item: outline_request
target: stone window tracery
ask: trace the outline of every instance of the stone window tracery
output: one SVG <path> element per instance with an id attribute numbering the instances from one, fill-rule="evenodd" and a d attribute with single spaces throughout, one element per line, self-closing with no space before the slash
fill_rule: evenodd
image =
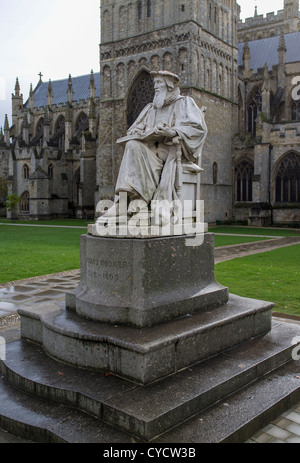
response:
<path id="1" fill-rule="evenodd" d="M 286 155 L 280 162 L 276 172 L 275 181 L 275 198 L 276 202 L 281 203 L 300 203 L 300 155 L 293 152 Z"/>
<path id="2" fill-rule="evenodd" d="M 235 200 L 239 202 L 249 202 L 253 201 L 252 186 L 254 171 L 254 167 L 252 163 L 248 160 L 244 160 L 240 162 L 235 166 Z"/>
<path id="3" fill-rule="evenodd" d="M 21 212 L 25 213 L 29 213 L 29 194 L 30 193 L 26 192 L 21 196 L 20 208 Z"/>
<path id="4" fill-rule="evenodd" d="M 75 126 L 75 137 L 78 138 L 82 133 L 83 132 L 89 128 L 89 123 L 88 116 L 83 112 L 81 112 L 78 117 Z"/>
<path id="5" fill-rule="evenodd" d="M 51 140 L 50 141 L 50 146 L 55 146 L 59 148 L 60 149 L 64 149 L 65 137 L 65 118 L 63 115 L 59 116 L 55 124 L 54 130 L 54 134 Z"/>
<path id="6" fill-rule="evenodd" d="M 256 134 L 256 119 L 259 113 L 262 109 L 262 97 L 261 88 L 258 88 L 253 94 L 249 102 L 248 103 L 247 109 L 248 121 L 248 132 L 252 134 L 255 138 Z"/>
<path id="7" fill-rule="evenodd" d="M 147 5 L 147 18 L 150 18 L 151 16 L 151 9 L 152 5 L 151 4 L 151 0 L 148 0 Z"/>
<path id="8" fill-rule="evenodd" d="M 291 105 L 291 117 L 292 121 L 300 121 L 300 100 L 298 101 L 293 101 Z"/>
<path id="9" fill-rule="evenodd" d="M 35 135 L 33 139 L 32 140 L 32 145 L 37 146 L 43 146 L 44 134 L 44 119 L 42 118 L 40 118 L 37 124 L 36 129 Z"/>
<path id="10" fill-rule="evenodd" d="M 29 178 L 30 172 L 29 168 L 27 164 L 26 163 L 23 167 L 23 178 L 26 180 L 30 179 Z"/>
<path id="11" fill-rule="evenodd" d="M 138 14 L 138 20 L 142 20 L 142 2 L 138 2 L 137 8 Z"/>

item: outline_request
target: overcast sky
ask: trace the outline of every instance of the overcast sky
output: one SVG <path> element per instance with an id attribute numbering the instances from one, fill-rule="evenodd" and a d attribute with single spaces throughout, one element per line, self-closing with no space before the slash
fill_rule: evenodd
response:
<path id="1" fill-rule="evenodd" d="M 97 73 L 99 68 L 100 19 L 99 0 L 35 0 L 0 0 L 0 128 L 4 123 L 4 117 L 7 112 L 11 124 L 11 95 L 14 90 L 16 78 L 18 76 L 25 103 L 28 97 L 31 82 L 35 86 L 39 80 L 38 73 L 42 72 L 44 82 L 60 79 L 67 78 L 70 73 L 74 76 L 88 74 L 92 68 Z M 283 8 L 283 0 L 240 0 L 241 12 L 241 19 L 253 16 L 256 4 L 260 15 Z"/>

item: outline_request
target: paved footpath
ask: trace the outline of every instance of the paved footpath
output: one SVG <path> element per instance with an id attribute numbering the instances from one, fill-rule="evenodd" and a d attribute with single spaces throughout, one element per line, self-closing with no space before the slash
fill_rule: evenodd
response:
<path id="1" fill-rule="evenodd" d="M 261 241 L 252 242 L 234 245 L 219 247 L 215 248 L 215 263 L 217 263 L 233 259 L 238 257 L 242 257 L 263 252 L 274 250 L 283 247 L 292 246 L 290 245 L 300 244 L 300 236 L 291 236 L 287 237 L 272 237 L 272 239 Z M 252 236 L 250 235 L 231 235 L 229 236 Z"/>
<path id="2" fill-rule="evenodd" d="M 19 318 L 17 312 L 18 307 L 23 306 L 30 306 L 47 302 L 63 301 L 64 297 L 65 291 L 70 290 L 77 286 L 80 280 L 80 270 L 76 270 L 67 272 L 24 280 L 0 285 L 0 336 L 4 336 L 10 342 L 20 337 L 20 333 Z M 246 443 L 300 443 L 300 403 L 298 403 L 249 439 Z M 215 249 L 215 262 L 217 263 L 235 258 L 257 253 L 268 251 L 282 247 L 300 244 L 300 236 L 298 237 L 273 237 L 273 239 L 268 240 L 229 246 L 219 247 Z M 27 442 L 11 435 L 0 429 L 0 443 L 22 443 Z M 300 317 L 299 320 L 289 320 L 293 323 L 300 323 Z"/>

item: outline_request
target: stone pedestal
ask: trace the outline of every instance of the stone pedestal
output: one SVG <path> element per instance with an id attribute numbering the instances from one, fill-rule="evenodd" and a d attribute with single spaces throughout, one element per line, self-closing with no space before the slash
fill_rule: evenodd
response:
<path id="1" fill-rule="evenodd" d="M 83 236 L 81 240 L 81 282 L 74 292 L 67 294 L 65 304 L 51 304 L 19 309 L 22 339 L 9 345 L 5 361 L 1 361 L 0 396 L 0 426 L 25 437 L 30 429 L 31 439 L 44 442 L 86 442 L 91 443 L 158 442 L 241 442 L 280 413 L 283 406 L 299 400 L 299 362 L 292 362 L 292 350 L 300 334 L 299 326 L 276 323 L 272 330 L 272 303 L 249 299 L 229 294 L 228 289 L 218 284 L 214 276 L 214 236 L 208 233 L 193 246 L 186 246 L 186 236 L 141 239 Z M 223 399 L 230 404 L 230 418 L 222 403 Z M 250 404 L 249 397 L 256 398 Z"/>
<path id="2" fill-rule="evenodd" d="M 197 313 L 224 305 L 228 300 L 228 290 L 217 283 L 214 274 L 214 238 L 212 234 L 204 234 L 201 240 L 195 239 L 195 246 L 187 246 L 186 236 L 138 239 L 124 239 L 100 237 L 89 235 L 81 237 L 81 283 L 75 292 L 66 295 L 66 309 L 74 310 L 79 316 L 96 321 L 140 327 L 152 326 L 176 318 Z"/>
<path id="3" fill-rule="evenodd" d="M 195 246 L 187 246 L 186 236 L 140 239 L 127 239 L 87 236 L 81 237 L 81 284 L 72 292 L 67 294 L 65 307 L 49 306 L 36 309 L 20 309 L 23 337 L 41 343 L 45 351 L 52 357 L 78 367 L 110 372 L 144 385 L 177 372 L 207 358 L 252 338 L 265 334 L 271 330 L 271 320 L 272 304 L 229 295 L 228 289 L 217 283 L 214 274 L 214 235 L 207 233 L 195 240 Z"/>

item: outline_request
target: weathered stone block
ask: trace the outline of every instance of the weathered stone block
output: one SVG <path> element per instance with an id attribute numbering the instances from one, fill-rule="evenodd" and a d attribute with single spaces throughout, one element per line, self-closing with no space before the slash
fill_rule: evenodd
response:
<path id="1" fill-rule="evenodd" d="M 182 236 L 142 239 L 119 239 L 88 236 L 82 238 L 82 266 L 83 272 L 81 284 L 76 292 L 76 303 L 74 307 L 74 294 L 67 297 L 67 306 L 76 310 L 77 314 L 88 319 L 111 323 L 130 325 L 141 327 L 154 325 L 178 317 L 203 311 L 225 304 L 228 300 L 228 289 L 218 284 L 215 279 L 214 272 L 214 239 L 212 234 L 204 234 L 202 246 L 186 246 L 186 236 Z"/>

